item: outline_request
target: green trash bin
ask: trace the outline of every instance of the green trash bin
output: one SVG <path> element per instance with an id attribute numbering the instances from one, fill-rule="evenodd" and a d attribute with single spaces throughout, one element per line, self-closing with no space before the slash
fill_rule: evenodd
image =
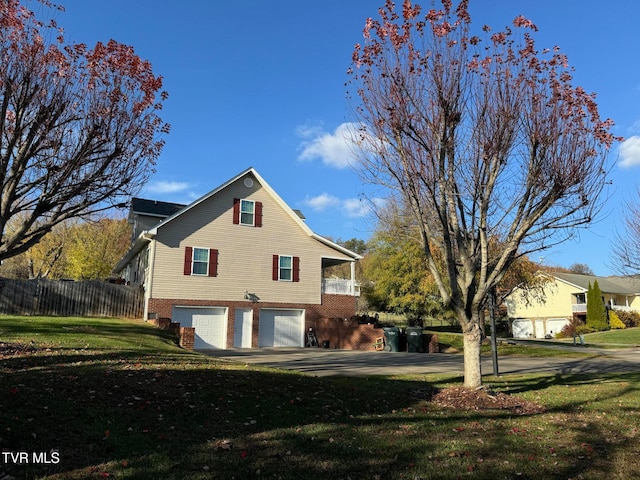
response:
<path id="1" fill-rule="evenodd" d="M 385 340 L 385 350 L 393 352 L 400 352 L 400 339 L 399 341 L 400 334 L 400 329 L 397 327 L 386 327 L 383 328 Z"/>
<path id="2" fill-rule="evenodd" d="M 422 353 L 424 351 L 423 346 L 423 340 L 422 327 L 406 327 L 407 344 L 407 348 L 408 352 L 412 352 L 416 353 L 418 352 Z"/>

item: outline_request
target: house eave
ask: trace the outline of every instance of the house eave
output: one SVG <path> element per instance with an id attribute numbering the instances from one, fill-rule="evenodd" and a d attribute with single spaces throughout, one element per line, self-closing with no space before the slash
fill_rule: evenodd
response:
<path id="1" fill-rule="evenodd" d="M 143 231 L 136 239 L 134 243 L 131 247 L 113 269 L 113 273 L 118 274 L 139 254 L 155 237 L 155 233 L 151 233 L 150 231 Z"/>

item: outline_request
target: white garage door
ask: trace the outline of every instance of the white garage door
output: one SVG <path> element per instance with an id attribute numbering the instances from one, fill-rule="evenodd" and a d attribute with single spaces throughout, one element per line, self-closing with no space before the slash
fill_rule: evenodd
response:
<path id="1" fill-rule="evenodd" d="M 546 333 L 552 336 L 554 336 L 559 333 L 560 333 L 563 328 L 570 323 L 568 319 L 564 318 L 560 318 L 556 319 L 551 319 L 547 320 Z"/>
<path id="2" fill-rule="evenodd" d="M 178 307 L 173 307 L 172 321 L 179 322 L 182 327 L 195 327 L 194 349 L 226 349 L 227 323 L 227 309 L 224 307 Z"/>
<path id="3" fill-rule="evenodd" d="M 512 323 L 512 330 L 514 338 L 529 338 L 533 336 L 533 325 L 530 319 L 515 319 Z"/>
<path id="4" fill-rule="evenodd" d="M 259 316 L 259 347 L 302 347 L 304 344 L 303 338 L 304 332 L 304 310 L 261 309 Z"/>

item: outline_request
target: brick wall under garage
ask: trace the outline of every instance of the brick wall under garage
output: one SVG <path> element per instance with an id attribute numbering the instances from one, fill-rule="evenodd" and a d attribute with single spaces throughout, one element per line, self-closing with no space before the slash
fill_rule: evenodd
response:
<path id="1" fill-rule="evenodd" d="M 338 318 L 342 320 L 348 320 L 355 316 L 356 310 L 356 297 L 343 295 L 335 295 L 323 294 L 321 299 L 322 305 L 306 304 L 263 302 L 237 301 L 209 300 L 163 299 L 149 298 L 149 317 L 167 319 L 171 318 L 173 306 L 222 307 L 228 307 L 228 318 L 226 348 L 232 348 L 233 346 L 236 308 L 248 308 L 253 310 L 252 348 L 258 348 L 259 315 L 260 309 L 305 309 L 305 333 L 310 327 L 315 329 L 318 321 L 329 318 Z"/>

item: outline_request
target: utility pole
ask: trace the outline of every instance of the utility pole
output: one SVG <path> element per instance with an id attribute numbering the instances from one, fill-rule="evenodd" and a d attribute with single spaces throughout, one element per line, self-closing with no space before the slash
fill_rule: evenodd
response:
<path id="1" fill-rule="evenodd" d="M 492 359 L 493 363 L 493 374 L 495 378 L 499 376 L 498 362 L 497 347 L 497 341 L 495 319 L 496 288 L 495 286 L 491 288 L 489 296 L 489 314 L 490 318 L 491 338 Z"/>

